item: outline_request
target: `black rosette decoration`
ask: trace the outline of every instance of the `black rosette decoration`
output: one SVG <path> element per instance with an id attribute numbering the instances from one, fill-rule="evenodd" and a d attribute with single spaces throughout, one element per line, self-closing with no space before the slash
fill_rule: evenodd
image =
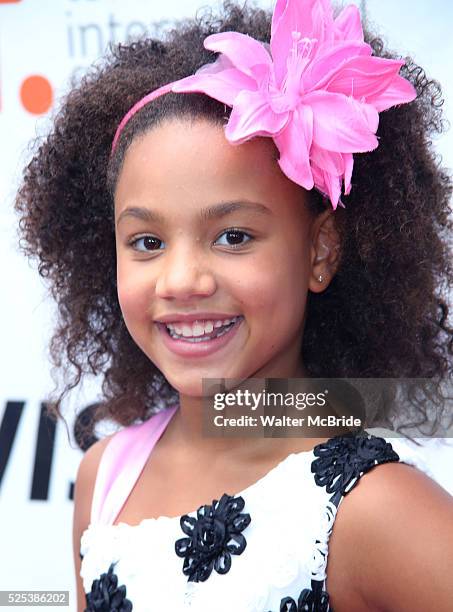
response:
<path id="1" fill-rule="evenodd" d="M 350 433 L 332 438 L 325 442 L 314 447 L 313 453 L 317 458 L 312 462 L 311 471 L 315 474 L 314 478 L 317 485 L 325 487 L 328 493 L 333 493 L 330 501 L 338 506 L 340 499 L 355 486 L 361 475 L 377 464 L 399 461 L 399 457 L 390 444 L 383 438 L 371 435 L 363 431 L 357 434 Z"/>
<path id="2" fill-rule="evenodd" d="M 329 597 L 328 593 L 320 589 L 318 584 L 316 588 L 316 593 L 311 589 L 306 589 L 302 590 L 298 598 L 297 602 L 291 597 L 286 597 L 282 599 L 280 603 L 279 612 L 333 612 L 332 608 L 329 607 Z"/>
<path id="3" fill-rule="evenodd" d="M 305 589 L 300 593 L 297 604 L 294 599 L 290 597 L 286 597 L 281 600 L 279 612 L 329 612 L 329 610 L 333 612 L 329 607 L 329 597 L 327 592 L 323 591 L 320 593 L 320 597 L 316 598 L 314 592 L 310 589 Z"/>
<path id="4" fill-rule="evenodd" d="M 187 515 L 181 517 L 180 524 L 183 531 L 188 537 L 182 538 L 176 541 L 175 546 L 176 554 L 180 557 L 184 557 L 183 572 L 188 578 L 188 582 L 204 582 L 211 574 L 213 569 L 220 574 L 224 574 L 228 572 L 231 566 L 231 554 L 239 555 L 246 549 L 246 539 L 241 533 L 250 523 L 251 519 L 249 514 L 241 512 L 245 504 L 243 497 L 235 497 L 224 494 L 219 501 L 213 500 L 213 504 L 201 506 L 198 510 L 196 519 Z"/>
<path id="5" fill-rule="evenodd" d="M 109 568 L 107 573 L 101 574 L 100 578 L 93 581 L 92 585 L 91 592 L 86 594 L 86 602 L 87 606 L 84 612 L 130 612 L 132 609 L 132 603 L 126 597 L 126 587 L 123 585 L 118 588 L 118 578 L 114 572 L 114 564 L 112 563 Z"/>

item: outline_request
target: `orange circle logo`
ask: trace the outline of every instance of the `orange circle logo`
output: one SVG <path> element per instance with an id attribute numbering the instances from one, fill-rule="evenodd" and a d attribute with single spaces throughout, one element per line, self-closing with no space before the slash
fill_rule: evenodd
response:
<path id="1" fill-rule="evenodd" d="M 53 99 L 53 92 L 51 84 L 45 77 L 38 75 L 33 75 L 26 78 L 22 83 L 20 91 L 20 95 L 21 101 L 25 109 L 29 112 L 37 115 L 46 113 L 52 105 Z"/>

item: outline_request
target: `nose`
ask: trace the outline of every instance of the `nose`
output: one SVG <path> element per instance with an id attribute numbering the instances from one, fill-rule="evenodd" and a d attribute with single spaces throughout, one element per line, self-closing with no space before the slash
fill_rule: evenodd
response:
<path id="1" fill-rule="evenodd" d="M 167 298 L 173 298 L 182 301 L 195 297 L 204 297 L 212 295 L 216 289 L 215 275 L 208 262 L 208 257 L 199 249 L 181 245 L 168 250 L 162 258 L 155 289 L 156 297 Z"/>

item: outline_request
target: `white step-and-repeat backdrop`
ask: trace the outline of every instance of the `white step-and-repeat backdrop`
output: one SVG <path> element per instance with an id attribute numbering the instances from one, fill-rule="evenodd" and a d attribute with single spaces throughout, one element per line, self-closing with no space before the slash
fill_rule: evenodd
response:
<path id="1" fill-rule="evenodd" d="M 11 208 L 23 167 L 30 158 L 29 142 L 36 136 L 45 134 L 49 127 L 49 115 L 58 105 L 59 98 L 67 89 L 71 75 L 80 73 L 101 55 L 109 42 L 124 41 L 147 32 L 153 34 L 179 17 L 192 16 L 202 4 L 216 6 L 213 0 L 168 0 L 164 3 L 144 0 L 0 0 L 0 265 L 1 275 L 0 330 L 0 590 L 39 589 L 70 590 L 71 610 L 76 608 L 72 560 L 71 524 L 73 483 L 82 452 L 60 422 L 55 425 L 44 417 L 42 401 L 52 387 L 47 356 L 47 344 L 51 333 L 53 306 L 35 269 L 31 268 L 17 249 L 16 219 Z M 451 76 L 453 5 L 449 0 L 370 0 L 360 3 L 362 8 L 385 35 L 391 47 L 399 50 L 402 55 L 410 54 L 427 69 L 428 73 L 443 82 L 447 117 L 452 118 L 453 84 Z M 428 459 L 440 482 L 453 493 L 453 451 L 434 443 L 426 451 Z M 75 414 L 97 400 L 99 381 L 91 380 L 70 396 L 64 412 L 72 428 Z M 453 137 L 450 132 L 435 143 L 447 166 L 453 167 Z M 272 0 L 261 0 L 260 6 L 272 7 Z"/>

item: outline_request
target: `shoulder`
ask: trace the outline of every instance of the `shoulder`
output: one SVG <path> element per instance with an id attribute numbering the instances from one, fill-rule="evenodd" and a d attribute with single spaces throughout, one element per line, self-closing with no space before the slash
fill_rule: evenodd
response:
<path id="1" fill-rule="evenodd" d="M 396 612 L 410 609 L 414 612 L 435 609 L 439 612 L 451 610 L 453 598 L 453 584 L 451 580 L 453 569 L 453 497 L 432 479 L 415 467 L 401 462 L 391 462 L 377 466 L 362 476 L 356 486 L 344 498 L 339 508 L 329 547 L 330 562 L 328 588 L 333 593 L 332 604 L 335 610 L 342 610 L 341 602 L 346 598 L 344 583 L 355 585 L 357 609 L 373 611 L 379 610 Z M 341 605 L 334 605 L 336 596 Z"/>
<path id="2" fill-rule="evenodd" d="M 102 455 L 108 443 L 115 434 L 111 434 L 93 444 L 84 454 L 78 468 L 74 491 L 74 530 L 81 534 L 89 523 L 91 508 L 91 503 L 93 495 L 97 472 Z"/>
<path id="3" fill-rule="evenodd" d="M 80 572 L 81 568 L 80 549 L 81 536 L 88 526 L 90 521 L 91 506 L 98 467 L 103 453 L 108 443 L 115 433 L 98 441 L 89 448 L 85 453 L 79 465 L 74 490 L 73 538 L 73 555 L 76 579 L 77 595 L 77 609 L 80 611 L 85 609 L 85 595 Z"/>

